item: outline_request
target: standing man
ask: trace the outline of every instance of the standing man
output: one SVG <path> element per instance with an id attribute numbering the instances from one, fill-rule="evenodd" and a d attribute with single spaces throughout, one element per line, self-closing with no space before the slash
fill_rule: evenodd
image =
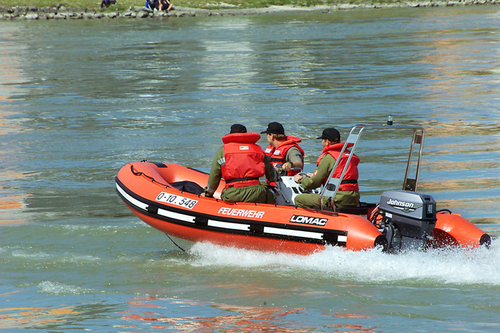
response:
<path id="1" fill-rule="evenodd" d="M 213 161 L 207 187 L 203 195 L 207 197 L 212 197 L 220 182 L 221 178 L 224 178 L 226 184 L 220 198 L 225 201 L 240 202 L 274 203 L 274 196 L 266 184 L 260 182 L 259 178 L 265 175 L 268 181 L 276 181 L 276 174 L 268 158 L 256 143 L 260 138 L 259 133 L 247 133 L 246 127 L 240 124 L 233 124 L 230 133 L 221 138 L 224 144 L 218 151 Z"/>
<path id="2" fill-rule="evenodd" d="M 319 157 L 317 161 L 317 167 L 314 173 L 304 178 L 300 175 L 295 175 L 294 180 L 307 190 L 311 190 L 325 184 L 339 156 L 344 144 L 340 142 L 340 133 L 334 128 L 326 128 L 318 139 L 322 139 L 323 152 Z M 334 200 L 336 207 L 357 207 L 360 199 L 359 188 L 357 183 L 359 158 L 355 155 L 353 155 Z M 311 193 L 299 194 L 295 199 L 295 205 L 299 207 L 308 208 L 319 208 L 319 194 Z M 338 178 L 341 174 L 350 152 L 346 150 L 343 155 L 339 164 L 332 177 Z M 322 207 L 331 207 L 331 198 L 327 197 L 322 197 Z"/>
<path id="3" fill-rule="evenodd" d="M 272 122 L 268 124 L 267 129 L 260 134 L 266 134 L 269 145 L 264 151 L 265 154 L 270 157 L 271 164 L 280 172 L 282 169 L 283 175 L 292 176 L 298 173 L 302 170 L 304 162 L 304 150 L 297 144 L 303 141 L 299 138 L 285 135 L 284 127 L 279 122 Z"/>

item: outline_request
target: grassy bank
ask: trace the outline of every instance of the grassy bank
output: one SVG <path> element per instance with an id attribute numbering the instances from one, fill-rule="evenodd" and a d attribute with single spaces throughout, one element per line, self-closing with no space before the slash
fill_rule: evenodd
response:
<path id="1" fill-rule="evenodd" d="M 276 5 L 286 5 L 309 6 L 344 3 L 360 3 L 369 2 L 374 3 L 396 3 L 400 0 L 377 0 L 373 1 L 355 0 L 226 0 L 222 1 L 214 0 L 172 0 L 175 6 L 195 8 L 224 7 L 219 5 L 223 3 L 240 8 L 261 8 Z M 102 0 L 74 0 L 70 1 L 62 0 L 0 0 L 0 6 L 11 7 L 21 6 L 30 7 L 55 7 L 61 4 L 67 8 L 88 9 L 94 9 L 98 10 Z M 139 6 L 144 7 L 145 0 L 117 0 L 117 5 L 111 5 L 108 9 L 113 11 L 117 9 L 121 11 L 127 9 L 131 6 Z"/>

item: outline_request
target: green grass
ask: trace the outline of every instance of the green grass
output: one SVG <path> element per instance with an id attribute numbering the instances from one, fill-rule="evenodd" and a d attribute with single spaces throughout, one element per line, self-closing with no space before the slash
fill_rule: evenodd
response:
<path id="1" fill-rule="evenodd" d="M 399 2 L 399 0 L 377 0 L 373 1 L 363 0 L 172 0 L 175 6 L 195 8 L 205 8 L 207 3 L 215 5 L 222 3 L 234 5 L 243 8 L 262 8 L 274 5 L 288 5 L 309 6 L 329 4 L 348 3 L 366 3 L 364 2 L 388 3 Z M 101 0 L 74 0 L 70 1 L 60 0 L 0 0 L 0 6 L 11 7 L 21 6 L 28 7 L 32 6 L 39 7 L 56 7 L 59 3 L 67 8 L 76 9 L 99 9 Z M 144 0 L 117 0 L 117 5 L 112 5 L 107 9 L 114 11 L 117 9 L 123 11 L 132 6 L 144 7 Z"/>

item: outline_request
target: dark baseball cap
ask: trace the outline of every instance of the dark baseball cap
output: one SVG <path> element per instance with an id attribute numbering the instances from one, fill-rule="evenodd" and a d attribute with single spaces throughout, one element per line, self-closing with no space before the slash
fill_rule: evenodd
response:
<path id="1" fill-rule="evenodd" d="M 276 122 L 271 122 L 270 124 L 269 122 L 267 129 L 264 131 L 260 133 L 262 134 L 266 133 L 277 134 L 285 134 L 285 132 L 284 128 L 280 123 Z"/>
<path id="2" fill-rule="evenodd" d="M 247 133 L 247 130 L 245 126 L 241 124 L 233 124 L 231 127 L 230 133 Z"/>
<path id="3" fill-rule="evenodd" d="M 316 139 L 327 139 L 333 142 L 337 140 L 341 141 L 340 140 L 340 135 L 339 131 L 334 128 L 325 128 L 327 129 L 323 130 L 322 135 Z"/>

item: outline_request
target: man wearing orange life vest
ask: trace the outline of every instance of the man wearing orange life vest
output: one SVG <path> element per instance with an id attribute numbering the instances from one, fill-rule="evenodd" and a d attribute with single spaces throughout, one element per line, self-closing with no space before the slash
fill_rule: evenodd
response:
<path id="1" fill-rule="evenodd" d="M 230 134 L 225 135 L 222 139 L 224 144 L 218 151 L 213 161 L 207 187 L 204 193 L 205 197 L 212 197 L 220 182 L 221 178 L 224 178 L 226 185 L 220 197 L 225 201 L 240 202 L 274 203 L 274 196 L 266 184 L 260 182 L 259 178 L 265 175 L 268 181 L 276 181 L 276 173 L 268 158 L 256 143 L 260 138 L 259 133 L 247 133 L 246 127 L 240 124 L 233 124 L 231 128 Z"/>
<path id="2" fill-rule="evenodd" d="M 317 188 L 326 182 L 337 159 L 344 144 L 340 142 L 340 133 L 334 128 L 326 128 L 318 139 L 322 139 L 323 152 L 319 157 L 317 161 L 317 167 L 314 173 L 308 175 L 309 177 L 302 177 L 302 175 L 295 175 L 294 178 L 296 182 L 301 184 L 304 189 L 309 190 Z M 359 159 L 355 154 L 351 159 L 349 168 L 347 169 L 342 182 L 334 200 L 336 207 L 354 207 L 358 206 L 360 197 L 359 192 L 359 188 L 357 183 L 358 175 L 357 165 L 359 164 Z M 311 193 L 299 194 L 295 199 L 295 205 L 299 207 L 310 208 L 319 208 L 319 194 Z M 349 154 L 345 152 L 333 176 L 339 177 Z M 331 207 L 331 198 L 323 197 L 322 202 L 323 207 Z"/>
<path id="3" fill-rule="evenodd" d="M 280 172 L 288 176 L 292 176 L 300 172 L 303 168 L 304 156 L 304 150 L 297 144 L 302 141 L 300 138 L 285 135 L 284 127 L 279 122 L 271 122 L 265 131 L 261 132 L 261 134 L 266 134 L 269 145 L 264 151 L 265 154 L 270 157 L 271 164 Z"/>

